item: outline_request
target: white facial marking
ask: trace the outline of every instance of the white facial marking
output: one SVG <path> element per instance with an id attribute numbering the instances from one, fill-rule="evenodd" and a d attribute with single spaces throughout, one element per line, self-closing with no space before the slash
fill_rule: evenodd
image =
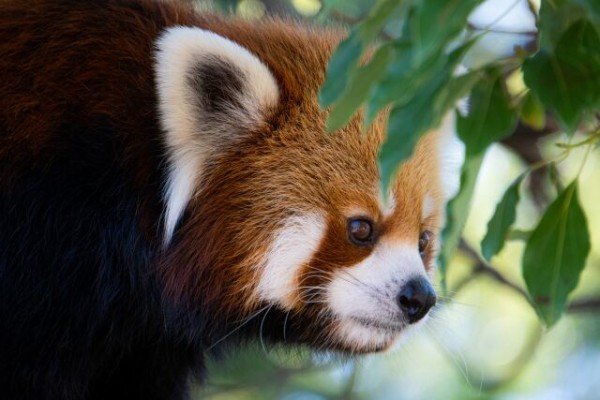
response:
<path id="1" fill-rule="evenodd" d="M 279 95 L 278 87 L 274 78 L 266 66 L 256 57 L 247 50 L 234 42 L 211 32 L 197 28 L 185 27 L 173 27 L 167 29 L 158 39 L 156 45 L 156 83 L 158 92 L 160 121 L 165 134 L 165 142 L 169 158 L 168 177 L 165 189 L 166 206 L 165 215 L 165 244 L 169 241 L 177 223 L 194 192 L 207 158 L 221 147 L 233 144 L 237 136 L 254 128 L 262 119 L 267 111 L 277 104 Z M 203 103 L 197 100 L 203 95 L 196 92 L 190 82 L 190 74 L 195 67 L 216 60 L 233 67 L 235 71 L 241 72 L 240 81 L 244 83 L 244 88 L 237 94 L 236 103 L 241 105 L 225 109 L 222 115 L 216 116 L 203 108 Z"/>
<path id="2" fill-rule="evenodd" d="M 395 339 L 396 333 L 389 331 L 381 330 L 371 327 L 361 325 L 351 320 L 343 320 L 335 329 L 335 333 L 338 338 L 341 337 L 348 343 L 357 350 L 361 350 L 373 348 L 379 344 L 386 343 Z"/>
<path id="3" fill-rule="evenodd" d="M 337 271 L 328 287 L 327 300 L 333 314 L 341 320 L 338 330 L 340 337 L 352 346 L 363 347 L 374 347 L 397 336 L 400 331 L 408 328 L 396 300 L 398 294 L 405 283 L 411 279 L 420 276 L 427 277 L 425 269 L 417 249 L 396 244 L 384 242 L 378 245 L 374 250 L 371 255 L 355 266 L 343 269 Z"/>
<path id="4" fill-rule="evenodd" d="M 259 277 L 258 292 L 259 298 L 282 306 L 287 309 L 291 308 L 298 290 L 297 274 L 302 266 L 309 261 L 318 249 L 326 231 L 325 218 L 318 213 L 312 213 L 289 217 L 276 233 L 267 253 L 264 265 Z"/>
<path id="5" fill-rule="evenodd" d="M 439 149 L 440 153 L 440 178 L 445 201 L 453 198 L 457 193 L 460 187 L 460 180 L 461 168 L 464 161 L 465 153 L 465 146 L 459 138 L 456 132 L 456 120 L 455 115 L 452 111 L 444 119 L 439 129 L 440 133 Z"/>

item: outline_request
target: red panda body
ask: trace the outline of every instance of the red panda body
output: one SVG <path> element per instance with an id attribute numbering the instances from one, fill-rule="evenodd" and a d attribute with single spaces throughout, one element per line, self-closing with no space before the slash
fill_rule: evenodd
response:
<path id="1" fill-rule="evenodd" d="M 421 320 L 436 300 L 429 279 L 445 202 L 454 190 L 460 147 L 451 134 L 435 131 L 421 140 L 412 159 L 401 167 L 387 204 L 379 192 L 377 154 L 385 129 L 380 119 L 363 135 L 359 116 L 333 136 L 324 134 L 326 113 L 319 109 L 317 96 L 331 52 L 341 37 L 338 33 L 269 21 L 255 23 L 202 14 L 170 2 L 122 0 L 4 1 L 0 8 L 0 397 L 14 399 L 186 399 L 189 378 L 202 376 L 205 357 L 261 334 L 265 340 L 354 353 L 383 350 Z"/>

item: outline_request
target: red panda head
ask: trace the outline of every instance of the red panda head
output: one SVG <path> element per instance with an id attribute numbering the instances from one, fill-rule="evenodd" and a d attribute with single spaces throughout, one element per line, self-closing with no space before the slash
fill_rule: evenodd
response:
<path id="1" fill-rule="evenodd" d="M 424 317 L 436 299 L 430 280 L 446 200 L 456 191 L 462 147 L 452 132 L 452 118 L 447 118 L 441 130 L 428 134 L 419 142 L 412 158 L 402 165 L 388 197 L 380 193 L 377 157 L 385 132 L 384 118 L 378 119 L 366 134 L 361 131 L 361 116 L 357 116 L 346 127 L 331 135 L 325 133 L 326 112 L 319 108 L 317 96 L 331 52 L 340 35 L 287 26 L 273 21 L 255 25 L 243 21 L 203 23 L 203 28 L 169 27 L 157 41 L 156 70 L 160 114 L 169 166 L 165 192 L 164 230 L 166 259 L 163 268 L 167 296 L 196 306 L 233 331 L 259 314 L 274 340 L 293 340 L 319 348 L 358 352 L 378 351 L 385 348 Z"/>

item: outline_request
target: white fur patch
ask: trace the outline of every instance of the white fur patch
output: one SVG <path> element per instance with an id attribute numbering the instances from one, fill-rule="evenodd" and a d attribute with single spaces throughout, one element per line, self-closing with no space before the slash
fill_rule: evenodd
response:
<path id="1" fill-rule="evenodd" d="M 379 346 L 387 343 L 395 339 L 396 334 L 391 331 L 380 330 L 372 327 L 360 325 L 351 320 L 342 320 L 335 329 L 335 333 L 338 338 L 342 337 L 346 344 L 349 344 L 351 348 L 358 350 L 373 349 Z"/>
<path id="2" fill-rule="evenodd" d="M 239 136 L 254 128 L 278 102 L 279 90 L 275 80 L 268 68 L 255 56 L 244 48 L 230 40 L 209 31 L 188 27 L 173 27 L 166 30 L 157 41 L 156 66 L 156 83 L 158 92 L 160 121 L 165 134 L 164 141 L 166 145 L 169 159 L 168 176 L 164 194 L 166 201 L 164 239 L 168 242 L 203 173 L 202 169 L 208 157 L 221 147 L 233 144 Z M 189 77 L 195 66 L 217 60 L 233 67 L 243 75 L 239 77 L 244 86 L 236 99 L 241 106 L 228 108 L 218 119 L 207 113 L 190 83 Z"/>
<path id="3" fill-rule="evenodd" d="M 260 274 L 258 288 L 258 297 L 263 300 L 278 304 L 287 309 L 293 307 L 295 296 L 298 292 L 298 273 L 301 267 L 310 260 L 318 249 L 326 231 L 325 218 L 318 213 L 311 213 L 289 217 L 275 234 L 271 245 L 268 250 L 262 270 Z"/>
<path id="4" fill-rule="evenodd" d="M 456 130 L 456 118 L 454 112 L 450 112 L 444 119 L 439 129 L 440 131 L 439 149 L 440 153 L 440 174 L 444 199 L 449 200 L 456 195 L 460 187 L 460 178 L 461 170 L 465 155 L 465 146 L 458 137 Z"/>
<path id="5" fill-rule="evenodd" d="M 362 347 L 376 347 L 396 336 L 400 331 L 408 328 L 407 324 L 402 317 L 402 313 L 396 301 L 396 297 L 405 283 L 412 279 L 420 276 L 427 277 L 423 263 L 417 249 L 387 242 L 383 242 L 376 247 L 371 255 L 355 266 L 337 270 L 328 288 L 327 299 L 329 307 L 335 316 L 341 320 L 338 330 L 339 336 L 351 346 Z M 386 330 L 377 325 L 390 328 Z"/>

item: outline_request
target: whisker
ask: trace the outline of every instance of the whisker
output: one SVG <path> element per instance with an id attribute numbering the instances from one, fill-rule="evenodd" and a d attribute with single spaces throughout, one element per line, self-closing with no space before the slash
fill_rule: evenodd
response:
<path id="1" fill-rule="evenodd" d="M 286 314 L 284 321 L 283 328 L 283 339 L 284 343 L 287 342 L 286 331 L 287 324 L 289 316 L 291 312 L 291 309 L 287 311 Z"/>
<path id="2" fill-rule="evenodd" d="M 263 337 L 263 329 L 264 323 L 269 312 L 272 308 L 275 305 L 271 305 L 267 310 L 262 318 L 259 330 L 259 338 L 261 345 L 263 351 L 265 355 L 269 355 L 268 354 L 265 343 Z"/>
<path id="3" fill-rule="evenodd" d="M 450 358 L 452 362 L 459 371 L 463 377 L 467 385 L 471 387 L 474 387 L 471 381 L 471 373 L 469 370 L 469 365 L 462 352 L 456 352 L 450 349 L 438 336 L 435 330 L 433 325 L 425 324 L 425 328 L 429 333 L 429 335 L 433 340 L 442 350 L 445 355 Z M 444 335 L 447 335 L 447 332 L 444 332 Z"/>
<path id="4" fill-rule="evenodd" d="M 268 308 L 272 307 L 272 305 L 268 305 L 268 306 L 263 307 L 254 313 L 244 321 L 238 326 L 229 332 L 210 346 L 207 350 L 210 350 L 223 341 L 229 337 L 240 329 L 263 311 Z"/>
<path id="5" fill-rule="evenodd" d="M 379 303 L 385 305 L 384 311 L 392 315 L 395 315 L 396 310 L 389 307 L 389 300 L 386 296 L 381 293 L 379 289 L 364 282 L 360 280 L 342 268 L 339 268 L 337 278 L 341 279 L 353 286 L 365 289 L 367 291 L 368 295 L 375 299 Z M 312 268 L 320 272 L 322 272 L 313 267 Z"/>

